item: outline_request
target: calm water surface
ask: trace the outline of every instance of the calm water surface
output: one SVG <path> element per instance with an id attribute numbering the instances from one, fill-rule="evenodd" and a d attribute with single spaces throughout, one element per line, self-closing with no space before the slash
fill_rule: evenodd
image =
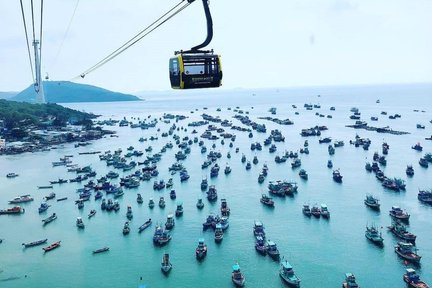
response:
<path id="1" fill-rule="evenodd" d="M 267 133 L 255 133 L 251 140 L 246 133 L 234 131 L 237 136 L 233 149 L 219 141 L 204 141 L 209 151 L 213 143 L 223 156 L 218 162 L 221 167 L 220 176 L 208 180 L 218 188 L 219 199 L 226 198 L 231 209 L 230 225 L 221 244 L 215 244 L 212 231 L 202 231 L 202 224 L 210 212 L 219 213 L 220 201 L 210 204 L 199 187 L 202 176 L 209 175 L 209 169 L 201 170 L 201 164 L 206 158 L 196 143 L 191 146 L 192 152 L 183 163 L 191 176 L 189 181 L 181 183 L 178 175 L 171 176 L 167 168 L 175 161 L 174 155 L 179 149 L 168 150 L 158 164 L 159 174 L 157 180 L 173 178 L 178 200 L 184 203 L 184 216 L 176 219 L 176 226 L 172 232 L 172 241 L 163 248 L 155 247 L 152 242 L 153 230 L 156 222 L 165 223 L 167 214 L 175 210 L 176 202 L 169 199 L 169 190 L 152 191 L 153 180 L 143 183 L 136 189 L 125 189 L 125 195 L 119 199 L 122 208 L 117 214 L 100 211 L 100 201 L 86 202 L 82 211 L 73 204 L 78 197 L 75 191 L 82 186 L 76 183 L 56 185 L 53 190 L 59 197 L 69 197 L 65 202 L 50 201 L 51 206 L 46 213 L 39 215 L 37 209 L 43 198 L 52 191 L 36 188 L 59 178 L 71 179 L 77 176 L 62 167 L 52 167 L 51 162 L 71 153 L 73 163 L 92 166 L 101 177 L 111 169 L 95 155 L 78 155 L 78 152 L 124 149 L 131 145 L 140 151 L 152 145 L 155 152 L 172 139 L 160 136 L 173 124 L 158 123 L 161 132 L 123 127 L 107 127 L 117 131 L 118 138 L 104 138 L 86 147 L 74 148 L 72 144 L 47 152 L 0 157 L 0 208 L 8 207 L 7 201 L 19 195 L 31 194 L 36 200 L 24 206 L 27 212 L 20 216 L 0 216 L 0 238 L 5 239 L 0 246 L 0 281 L 16 276 L 20 279 L 0 282 L 0 287 L 132 287 L 232 287 L 230 276 L 232 263 L 238 261 L 246 277 L 246 287 L 285 287 L 278 275 L 278 263 L 255 252 L 252 228 L 254 220 L 261 220 L 265 224 L 267 237 L 276 242 L 280 251 L 289 261 L 302 281 L 302 287 L 340 287 L 346 271 L 354 273 L 361 287 L 405 287 L 401 277 L 407 267 L 392 249 L 398 240 L 384 228 L 392 223 L 387 211 L 394 205 L 399 205 L 411 214 L 409 229 L 418 236 L 416 244 L 422 257 L 421 267 L 416 267 L 423 280 L 432 284 L 432 207 L 421 204 L 417 199 L 418 189 L 431 189 L 431 168 L 425 169 L 418 166 L 418 160 L 424 153 L 432 152 L 432 142 L 423 139 L 431 135 L 432 90 L 430 85 L 407 86 L 319 88 L 283 90 L 272 89 L 255 91 L 205 92 L 191 96 L 149 97 L 144 102 L 69 104 L 65 106 L 100 114 L 102 118 L 159 117 L 166 112 L 190 116 L 176 125 L 186 127 L 190 121 L 200 120 L 203 112 L 230 120 L 236 125 L 242 125 L 226 107 L 240 106 L 254 120 L 267 126 Z M 299 135 L 301 129 L 323 124 L 330 128 L 321 135 L 345 141 L 345 147 L 338 148 L 331 158 L 327 152 L 327 145 L 319 144 L 317 137 L 308 138 L 310 155 L 301 155 L 302 167 L 309 173 L 309 181 L 302 181 L 289 163 L 275 164 L 274 156 L 288 150 L 299 151 L 305 139 Z M 364 166 L 381 147 L 383 140 L 390 144 L 387 166 L 383 170 L 387 176 L 404 178 L 407 184 L 407 191 L 397 193 L 385 190 L 372 174 L 365 171 Z M 258 202 L 269 181 L 283 179 L 298 181 L 299 191 L 293 198 L 275 198 L 275 209 L 268 209 Z M 369 122 L 370 116 L 379 116 L 379 121 L 370 123 L 376 126 L 387 126 L 412 133 L 402 137 L 346 128 L 351 122 L 349 109 L 354 106 L 360 108 L 362 119 Z M 250 151 L 250 141 L 262 143 L 272 129 L 280 129 L 287 140 L 276 144 L 278 151 L 270 155 L 266 146 L 260 151 Z M 303 203 L 326 203 L 331 211 L 331 220 L 305 218 L 301 211 Z M 373 223 L 383 228 L 384 247 L 380 248 L 368 242 L 364 235 L 365 225 Z M 46 254 L 42 253 L 41 246 L 23 249 L 21 243 L 47 238 L 49 243 L 62 240 L 61 248 Z M 277 106 L 277 118 L 289 118 L 296 123 L 290 126 L 282 126 L 256 117 L 272 115 L 267 110 Z M 197 262 L 194 251 L 201 236 L 206 240 L 209 251 L 204 261 Z M 381 199 L 381 213 L 366 208 L 363 200 L 368 192 Z M 357 134 L 373 140 L 368 152 L 348 144 Z M 122 236 L 127 204 L 132 205 L 134 215 L 129 236 Z M 167 278 L 160 271 L 161 258 L 164 252 L 170 253 L 173 269 Z M 344 178 L 342 185 L 332 181 L 332 171 L 326 167 L 327 159 L 332 159 L 335 168 L 339 168 Z M 161 195 L 167 199 L 167 207 L 150 209 L 146 206 L 150 197 L 157 200 Z M 247 172 L 240 159 L 243 152 L 249 161 L 256 155 L 260 162 Z M 264 162 L 269 166 L 269 174 L 263 185 L 256 182 Z M 153 219 L 153 226 L 138 235 L 137 228 L 149 218 Z M 41 220 L 56 212 L 59 218 L 43 228 Z M 75 225 L 76 216 L 82 216 L 86 225 L 85 230 L 78 230 Z M 405 177 L 406 164 L 413 164 L 415 171 L 413 179 Z M 108 253 L 92 255 L 91 251 L 104 246 L 111 247 Z M 402 114 L 401 119 L 391 120 L 380 111 Z M 304 103 L 320 104 L 321 108 L 308 111 L 303 108 Z M 423 153 L 414 151 L 410 147 L 420 141 L 424 148 Z M 199 211 L 195 205 L 200 196 L 205 202 L 205 208 Z M 138 138 L 158 136 L 158 140 L 139 143 Z M 20 173 L 19 177 L 10 180 L 4 177 L 7 172 Z M 189 135 L 193 128 L 189 126 L 187 130 L 175 132 L 182 137 Z M 136 193 L 143 194 L 144 205 L 136 204 Z M 233 172 L 227 176 L 222 172 L 227 162 Z M 98 211 L 94 218 L 86 219 L 91 208 Z M 316 112 L 333 115 L 332 119 L 315 116 Z M 416 129 L 417 122 L 427 126 L 424 130 Z M 206 127 L 197 127 L 199 136 Z M 232 159 L 225 157 L 230 150 Z M 133 160 L 142 161 L 145 155 Z M 413 109 L 426 110 L 422 114 Z M 337 111 L 329 111 L 334 105 Z M 234 153 L 237 146 L 241 152 Z"/>

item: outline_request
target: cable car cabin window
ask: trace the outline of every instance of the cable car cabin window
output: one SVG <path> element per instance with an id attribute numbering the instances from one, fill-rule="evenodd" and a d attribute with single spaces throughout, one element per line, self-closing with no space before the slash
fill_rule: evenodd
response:
<path id="1" fill-rule="evenodd" d="M 170 80 L 172 88 L 181 88 L 181 81 L 180 72 L 179 61 L 177 57 L 175 58 L 171 58 L 169 62 L 169 68 Z"/>

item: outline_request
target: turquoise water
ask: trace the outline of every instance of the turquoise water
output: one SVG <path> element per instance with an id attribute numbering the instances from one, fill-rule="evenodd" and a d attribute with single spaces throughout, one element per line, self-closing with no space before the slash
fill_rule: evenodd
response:
<path id="1" fill-rule="evenodd" d="M 117 213 L 105 213 L 100 210 L 100 202 L 86 202 L 84 210 L 78 210 L 73 202 L 78 198 L 75 191 L 80 185 L 76 183 L 58 185 L 53 188 L 58 197 L 68 197 L 67 201 L 53 202 L 47 213 L 39 215 L 37 209 L 43 197 L 49 194 L 51 190 L 38 190 L 36 186 L 45 185 L 58 178 L 74 178 L 75 174 L 66 171 L 66 167 L 52 167 L 51 162 L 71 153 L 74 164 L 93 166 L 99 177 L 111 170 L 95 155 L 78 155 L 78 152 L 113 150 L 130 146 L 142 151 L 151 144 L 156 152 L 172 138 L 160 137 L 161 133 L 167 131 L 171 124 L 159 123 L 160 132 L 122 127 L 107 127 L 117 131 L 119 137 L 99 140 L 86 147 L 74 148 L 72 144 L 47 152 L 0 157 L 0 173 L 16 172 L 21 175 L 14 179 L 0 178 L 0 201 L 2 209 L 8 206 L 7 201 L 18 195 L 31 194 L 36 200 L 24 206 L 27 212 L 20 216 L 0 216 L 0 262 L 0 280 L 15 276 L 21 279 L 0 282 L 1 287 L 136 287 L 141 284 L 151 287 L 231 287 L 231 264 L 238 261 L 246 277 L 246 287 L 285 287 L 278 275 L 278 263 L 255 252 L 252 228 L 254 220 L 261 220 L 265 224 L 267 237 L 277 243 L 280 251 L 289 261 L 302 281 L 302 287 L 340 287 L 345 272 L 354 272 L 361 287 L 403 287 L 402 275 L 407 267 L 392 249 L 398 240 L 384 229 L 391 223 L 388 211 L 392 205 L 399 205 L 411 214 L 409 230 L 417 235 L 416 243 L 423 258 L 421 266 L 415 268 L 424 280 L 432 284 L 431 206 L 425 206 L 417 200 L 417 189 L 431 189 L 431 168 L 423 169 L 418 164 L 419 156 L 432 151 L 432 143 L 423 139 L 431 135 L 432 86 L 428 85 L 405 86 L 318 88 L 310 89 L 204 92 L 192 96 L 148 97 L 144 102 L 68 104 L 69 107 L 101 114 L 103 118 L 160 117 L 165 111 L 190 116 L 176 125 L 186 127 L 190 121 L 200 120 L 203 112 L 230 120 L 236 125 L 243 125 L 225 108 L 239 106 L 254 120 L 267 126 L 267 133 L 257 133 L 249 140 L 247 133 L 234 131 L 237 136 L 233 149 L 215 140 L 216 148 L 223 156 L 218 162 L 222 169 L 218 177 L 208 180 L 218 188 L 219 199 L 226 198 L 231 209 L 230 225 L 221 244 L 214 244 L 212 231 L 202 231 L 202 223 L 210 212 L 219 213 L 220 200 L 214 204 L 209 203 L 200 189 L 200 180 L 210 172 L 200 167 L 205 158 L 196 143 L 191 146 L 192 152 L 183 162 L 191 176 L 189 181 L 181 183 L 178 175 L 171 176 L 168 170 L 179 148 L 168 150 L 158 164 L 159 180 L 173 178 L 178 200 L 184 203 L 184 216 L 176 219 L 171 241 L 165 248 L 154 247 L 152 239 L 155 222 L 165 223 L 167 214 L 175 210 L 176 202 L 169 199 L 169 190 L 152 191 L 153 181 L 142 182 L 138 189 L 125 189 L 125 195 L 119 199 L 122 209 Z M 326 144 L 318 144 L 318 138 L 308 138 L 310 155 L 301 155 L 302 167 L 310 174 L 307 182 L 300 180 L 297 170 L 291 169 L 290 163 L 276 164 L 273 158 L 285 150 L 299 151 L 305 139 L 299 135 L 300 129 L 324 124 L 330 129 L 321 135 L 345 141 L 345 146 L 337 149 L 335 155 L 329 157 Z M 372 174 L 365 172 L 364 165 L 381 146 L 384 139 L 390 146 L 387 166 L 383 169 L 386 175 L 407 180 L 407 191 L 396 193 L 384 189 Z M 292 198 L 275 198 L 275 209 L 268 209 L 259 202 L 260 194 L 267 191 L 268 180 L 296 180 L 300 191 Z M 375 126 L 387 126 L 412 133 L 404 136 L 398 136 L 345 128 L 354 121 L 348 118 L 352 106 L 358 107 L 367 122 L 371 116 L 378 116 L 380 121 L 370 123 Z M 260 151 L 250 151 L 250 141 L 263 142 L 272 129 L 280 129 L 286 138 L 285 143 L 276 143 L 278 152 L 270 155 L 266 146 Z M 331 213 L 331 220 L 305 218 L 301 211 L 303 203 L 326 203 Z M 380 248 L 368 242 L 364 235 L 365 225 L 373 223 L 383 228 L 384 247 Z M 20 243 L 47 238 L 49 243 L 62 240 L 62 247 L 44 255 L 40 246 L 23 250 Z M 277 106 L 277 118 L 289 118 L 296 123 L 290 126 L 282 126 L 256 117 L 272 115 L 267 110 Z M 381 212 L 371 211 L 363 203 L 366 193 L 372 193 L 381 200 Z M 348 144 L 357 134 L 373 140 L 368 152 Z M 194 251 L 202 236 L 210 249 L 203 262 L 196 261 Z M 132 204 L 134 215 L 129 236 L 122 236 L 127 204 Z M 173 268 L 169 276 L 164 276 L 159 269 L 164 252 L 170 253 Z M 344 178 L 342 184 L 335 183 L 325 163 L 332 158 L 335 168 L 339 168 Z M 147 205 L 148 198 L 156 199 L 165 195 L 167 207 L 150 210 Z M 249 161 L 256 155 L 260 162 L 247 172 L 240 160 L 243 152 Z M 269 166 L 269 174 L 264 184 L 258 184 L 257 178 L 264 162 Z M 154 220 L 152 227 L 138 235 L 137 228 L 149 218 Z M 53 212 L 58 213 L 58 219 L 43 228 L 41 221 Z M 82 216 L 86 225 L 85 230 L 78 230 L 75 225 L 76 216 Z M 111 247 L 108 253 L 93 256 L 91 251 L 104 246 Z M 407 164 L 414 164 L 415 176 L 407 179 L 405 169 Z M 322 108 L 308 111 L 303 108 L 304 103 L 320 104 Z M 157 141 L 139 143 L 139 137 L 159 136 Z M 413 151 L 410 147 L 420 141 L 424 148 L 423 153 Z M 198 197 L 203 197 L 205 208 L 199 211 L 195 206 Z M 379 113 L 401 114 L 403 118 L 392 120 Z M 226 177 L 222 170 L 228 162 L 233 172 Z M 136 203 L 136 193 L 143 194 L 144 204 L 140 206 Z M 332 119 L 317 117 L 314 112 L 333 115 Z M 98 211 L 94 218 L 86 219 L 91 208 Z M 187 131 L 177 131 L 182 138 L 194 129 L 188 127 Z M 416 123 L 426 124 L 426 130 L 416 129 Z M 204 140 L 209 152 L 213 141 Z M 206 127 L 197 127 L 198 136 Z M 226 159 L 227 151 L 231 151 L 232 159 Z M 427 110 L 423 114 L 412 109 Z M 330 111 L 330 106 L 335 106 L 337 111 Z M 239 154 L 234 152 L 236 147 L 240 148 Z"/>

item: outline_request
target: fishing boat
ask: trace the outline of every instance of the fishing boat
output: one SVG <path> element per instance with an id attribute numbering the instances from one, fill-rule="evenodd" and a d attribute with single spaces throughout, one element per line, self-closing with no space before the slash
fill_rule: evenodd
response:
<path id="1" fill-rule="evenodd" d="M 258 220 L 254 221 L 253 232 L 255 237 L 263 237 L 261 238 L 265 239 L 265 232 L 263 223 L 260 221 L 256 221 Z"/>
<path id="2" fill-rule="evenodd" d="M 330 218 L 330 213 L 326 204 L 321 204 L 320 211 L 321 216 L 324 218 Z"/>
<path id="3" fill-rule="evenodd" d="M 379 200 L 372 195 L 367 193 L 366 198 L 364 201 L 365 205 L 366 205 L 371 208 L 377 210 L 381 209 L 380 208 Z"/>
<path id="4" fill-rule="evenodd" d="M 303 214 L 306 216 L 310 217 L 312 215 L 311 211 L 310 206 L 309 204 L 304 204 L 302 210 Z"/>
<path id="5" fill-rule="evenodd" d="M 360 288 L 360 286 L 356 283 L 356 279 L 354 275 L 355 274 L 349 273 L 345 273 L 345 280 L 342 284 L 342 288 Z"/>
<path id="6" fill-rule="evenodd" d="M 202 260 L 207 254 L 207 246 L 204 242 L 204 238 L 200 238 L 199 241 L 198 245 L 195 252 L 196 252 L 196 257 L 198 260 Z"/>
<path id="7" fill-rule="evenodd" d="M 224 216 L 220 217 L 219 223 L 221 226 L 222 230 L 226 230 L 229 226 L 229 224 L 228 217 Z"/>
<path id="8" fill-rule="evenodd" d="M 35 200 L 29 195 L 23 195 L 21 196 L 16 197 L 8 202 L 10 203 L 8 204 L 16 204 L 29 202 Z"/>
<path id="9" fill-rule="evenodd" d="M 245 167 L 246 170 L 250 170 L 251 169 L 251 165 L 250 161 L 247 161 L 247 163 Z"/>
<path id="10" fill-rule="evenodd" d="M 236 263 L 236 264 L 232 266 L 232 282 L 238 287 L 243 287 L 245 283 L 245 277 L 241 271 L 238 263 Z"/>
<path id="11" fill-rule="evenodd" d="M 398 206 L 392 206 L 392 208 L 389 212 L 389 215 L 394 218 L 397 219 L 404 221 L 408 221 L 410 217 L 410 213 L 409 215 L 406 211 L 404 211 Z"/>
<path id="12" fill-rule="evenodd" d="M 215 233 L 214 238 L 216 243 L 220 243 L 223 239 L 224 233 L 222 227 L 222 225 L 218 223 L 217 225 L 216 223 Z"/>
<path id="13" fill-rule="evenodd" d="M 68 199 L 68 197 L 61 197 L 63 198 L 59 198 L 58 197 L 57 202 L 63 201 Z"/>
<path id="14" fill-rule="evenodd" d="M 388 226 L 389 231 L 390 231 L 396 236 L 399 238 L 409 242 L 415 242 L 417 236 L 412 233 L 408 232 L 406 226 L 400 222 L 396 220 L 397 221 L 393 221 L 391 226 Z"/>
<path id="15" fill-rule="evenodd" d="M 181 217 L 183 214 L 184 209 L 183 211 L 183 209 L 182 202 L 178 202 L 180 203 L 177 203 L 177 207 L 175 211 L 175 216 L 177 217 Z"/>
<path id="16" fill-rule="evenodd" d="M 172 265 L 170 261 L 169 260 L 169 254 L 167 253 L 166 252 L 163 256 L 161 264 L 161 271 L 166 274 L 167 273 L 169 273 L 172 268 Z"/>
<path id="17" fill-rule="evenodd" d="M 272 198 L 265 194 L 262 194 L 260 201 L 262 203 L 267 206 L 272 207 L 274 207 L 274 202 Z"/>
<path id="18" fill-rule="evenodd" d="M 417 151 L 421 152 L 423 149 L 423 147 L 419 144 L 421 143 L 418 143 L 413 146 L 411 148 Z"/>
<path id="19" fill-rule="evenodd" d="M 221 209 L 221 215 L 224 216 L 229 216 L 230 214 L 230 209 L 227 204 L 227 202 L 225 198 L 224 198 L 222 199 L 221 200 L 221 206 L 220 211 Z"/>
<path id="20" fill-rule="evenodd" d="M 138 232 L 140 233 L 150 226 L 152 222 L 151 218 L 149 218 L 145 223 L 140 226 Z"/>
<path id="21" fill-rule="evenodd" d="M 308 175 L 306 171 L 307 170 L 301 169 L 299 172 L 300 179 L 301 178 L 305 180 L 308 180 Z"/>
<path id="22" fill-rule="evenodd" d="M 204 208 L 204 201 L 203 203 L 202 198 L 199 198 L 197 201 L 196 206 L 199 210 L 200 209 Z"/>
<path id="23" fill-rule="evenodd" d="M 429 165 L 427 160 L 423 157 L 422 156 L 419 160 L 419 165 L 424 168 L 428 168 L 428 164 Z"/>
<path id="24" fill-rule="evenodd" d="M 125 235 L 129 234 L 130 230 L 129 223 L 129 221 L 126 221 L 125 223 L 122 231 L 123 235 Z"/>
<path id="25" fill-rule="evenodd" d="M 343 176 L 341 175 L 339 170 L 334 170 L 333 173 L 333 180 L 338 183 L 341 183 L 342 181 Z"/>
<path id="26" fill-rule="evenodd" d="M 61 242 L 62 241 L 57 241 L 46 247 L 42 248 L 45 251 L 43 252 L 48 252 L 53 250 L 59 247 Z"/>
<path id="27" fill-rule="evenodd" d="M 412 177 L 414 174 L 414 169 L 412 165 L 407 165 L 406 171 L 406 175 Z"/>
<path id="28" fill-rule="evenodd" d="M 295 158 L 293 162 L 291 164 L 292 168 L 296 168 L 301 166 L 301 162 L 300 158 Z"/>
<path id="29" fill-rule="evenodd" d="M 100 191 L 97 191 L 94 197 L 94 200 L 102 199 L 103 195 L 104 194 Z"/>
<path id="30" fill-rule="evenodd" d="M 213 214 L 209 214 L 206 219 L 206 220 L 203 224 L 203 230 L 206 230 L 208 228 L 213 227 L 213 223 L 217 220 L 215 220 L 215 216 Z"/>
<path id="31" fill-rule="evenodd" d="M 294 272 L 292 265 L 286 260 L 282 260 L 280 264 L 279 276 L 283 279 L 283 281 L 290 286 L 295 287 L 300 287 L 300 283 L 301 281 L 296 275 Z"/>
<path id="32" fill-rule="evenodd" d="M 133 218 L 133 214 L 132 209 L 130 205 L 127 206 L 127 211 L 126 216 L 128 220 L 131 220 Z"/>
<path id="33" fill-rule="evenodd" d="M 327 164 L 327 168 L 332 168 L 333 166 L 332 160 L 328 160 Z"/>
<path id="34" fill-rule="evenodd" d="M 142 204 L 143 203 L 143 199 L 141 194 L 139 192 L 137 195 L 137 202 L 138 204 Z"/>
<path id="35" fill-rule="evenodd" d="M 267 251 L 265 243 L 265 239 L 261 236 L 256 236 L 255 248 L 257 252 L 263 255 L 266 255 Z"/>
<path id="36" fill-rule="evenodd" d="M 81 228 L 85 228 L 85 226 L 83 222 L 81 217 L 77 217 L 76 224 L 77 227 L 83 229 Z"/>
<path id="37" fill-rule="evenodd" d="M 170 199 L 172 199 L 172 200 L 176 199 L 176 194 L 175 190 L 171 190 L 170 193 Z"/>
<path id="38" fill-rule="evenodd" d="M 415 247 L 412 243 L 402 242 L 398 242 L 398 243 L 395 247 L 395 252 L 402 258 L 413 263 L 419 263 L 421 259 L 421 256 L 416 253 L 417 249 Z"/>
<path id="39" fill-rule="evenodd" d="M 151 209 L 154 208 L 155 204 L 154 200 L 152 199 L 154 198 L 150 198 L 149 201 L 148 205 L 150 209 L 151 207 Z"/>
<path id="40" fill-rule="evenodd" d="M 43 224 L 44 225 L 48 224 L 56 219 L 57 219 L 57 217 L 56 213 L 53 213 L 52 215 L 47 218 L 42 220 Z"/>
<path id="41" fill-rule="evenodd" d="M 274 259 L 279 259 L 280 255 L 279 251 L 275 242 L 268 240 L 266 244 L 266 251 L 269 256 L 270 256 Z"/>
<path id="42" fill-rule="evenodd" d="M 260 183 L 260 184 L 264 182 L 265 180 L 265 175 L 262 173 L 260 173 L 258 177 L 258 183 Z"/>
<path id="43" fill-rule="evenodd" d="M 44 203 L 41 203 L 40 207 L 38 208 L 38 212 L 41 213 L 45 212 L 50 207 L 51 206 L 46 203 L 47 202 L 42 202 Z"/>
<path id="44" fill-rule="evenodd" d="M 315 203 L 311 209 L 311 214 L 316 217 L 319 218 L 320 218 L 321 214 L 321 212 L 319 206 L 316 204 Z"/>
<path id="45" fill-rule="evenodd" d="M 372 170 L 372 164 L 371 166 L 370 162 L 367 162 L 365 165 L 365 167 L 366 171 L 371 172 Z"/>
<path id="46" fill-rule="evenodd" d="M 168 214 L 167 219 L 165 224 L 165 228 L 166 230 L 170 230 L 174 228 L 175 224 L 174 215 L 172 214 Z"/>
<path id="47" fill-rule="evenodd" d="M 84 207 L 84 200 L 82 199 L 78 199 L 80 200 L 76 200 L 77 208 L 79 209 L 83 209 Z"/>
<path id="48" fill-rule="evenodd" d="M 227 164 L 224 170 L 224 174 L 226 175 L 230 174 L 232 170 L 231 167 Z"/>
<path id="49" fill-rule="evenodd" d="M 165 208 L 166 203 L 163 196 L 161 196 L 159 200 L 159 204 L 158 202 L 159 207 L 163 209 L 164 208 Z"/>
<path id="50" fill-rule="evenodd" d="M 95 208 L 94 210 L 93 208 L 88 215 L 88 219 L 92 218 L 91 217 L 95 216 L 96 212 Z"/>
<path id="51" fill-rule="evenodd" d="M 14 178 L 19 176 L 20 175 L 12 172 L 10 173 L 9 173 L 5 176 L 8 178 Z"/>
<path id="52" fill-rule="evenodd" d="M 382 233 L 378 231 L 378 228 L 374 225 L 370 225 L 372 226 L 366 226 L 365 237 L 371 241 L 375 244 L 379 245 L 383 245 L 383 242 Z"/>
<path id="53" fill-rule="evenodd" d="M 411 268 L 407 268 L 406 271 L 406 272 L 403 276 L 403 281 L 407 283 L 409 287 L 416 288 L 429 288 L 429 285 L 420 279 L 419 275 L 417 274 L 415 270 Z"/>
<path id="54" fill-rule="evenodd" d="M 97 254 L 109 251 L 109 247 L 103 247 L 92 251 L 93 254 Z"/>
<path id="55" fill-rule="evenodd" d="M 427 191 L 425 190 L 419 190 L 418 195 L 418 200 L 424 203 L 428 204 L 432 204 L 432 190 Z"/>
<path id="56" fill-rule="evenodd" d="M 201 190 L 203 190 L 203 191 L 207 189 L 208 187 L 208 181 L 206 177 L 202 179 L 201 184 Z"/>
<path id="57" fill-rule="evenodd" d="M 39 240 L 27 243 L 22 243 L 22 244 L 24 247 L 25 248 L 33 247 L 36 246 L 46 243 L 48 239 L 41 239 L 43 240 Z"/>
<path id="58" fill-rule="evenodd" d="M 329 155 L 334 155 L 335 154 L 335 150 L 333 146 L 334 145 L 329 144 L 331 145 L 328 145 L 328 151 Z"/>
<path id="59" fill-rule="evenodd" d="M 207 193 L 207 199 L 210 201 L 216 201 L 217 197 L 218 197 L 217 195 L 217 191 L 214 185 L 210 185 L 208 190 Z"/>

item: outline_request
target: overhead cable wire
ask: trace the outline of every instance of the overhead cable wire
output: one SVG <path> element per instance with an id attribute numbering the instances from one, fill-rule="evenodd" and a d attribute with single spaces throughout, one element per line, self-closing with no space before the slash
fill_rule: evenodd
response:
<path id="1" fill-rule="evenodd" d="M 31 0 L 31 7 L 32 23 L 33 38 L 33 42 L 35 39 L 35 29 L 34 16 L 33 1 L 34 0 Z"/>
<path id="2" fill-rule="evenodd" d="M 39 37 L 40 43 L 39 47 L 40 51 L 40 63 L 42 63 L 42 40 L 43 36 L 42 38 L 43 32 L 42 34 L 43 28 L 43 0 L 41 0 L 41 7 L 40 24 L 40 39 Z"/>
<path id="3" fill-rule="evenodd" d="M 24 11 L 23 7 L 22 0 L 20 0 L 21 9 L 23 21 L 24 28 L 26 40 L 27 47 L 29 60 L 30 65 L 31 69 L 32 78 L 33 80 L 35 79 L 34 74 L 33 66 L 30 49 L 28 37 L 27 26 L 26 24 Z"/>
<path id="4" fill-rule="evenodd" d="M 116 57 L 120 54 L 125 51 L 132 46 L 166 22 L 176 15 L 191 4 L 192 2 L 187 1 L 182 7 L 178 8 L 181 4 L 185 2 L 185 0 L 183 0 L 157 19 L 118 48 L 112 52 L 107 56 L 91 67 L 79 75 L 72 79 L 80 78 L 78 77 L 84 78 L 86 75 L 99 68 Z M 161 21 L 165 16 L 169 15 L 165 20 Z M 160 23 L 156 25 L 160 20 Z M 173 10 L 177 9 L 177 11 Z M 173 13 L 170 15 L 168 14 Z"/>
<path id="5" fill-rule="evenodd" d="M 74 10 L 71 17 L 69 22 L 62 40 L 60 45 L 53 62 L 52 66 L 55 67 L 58 58 L 60 54 L 64 43 L 69 33 L 70 28 L 77 10 L 78 4 L 79 4 L 79 0 L 77 0 L 75 5 Z"/>

